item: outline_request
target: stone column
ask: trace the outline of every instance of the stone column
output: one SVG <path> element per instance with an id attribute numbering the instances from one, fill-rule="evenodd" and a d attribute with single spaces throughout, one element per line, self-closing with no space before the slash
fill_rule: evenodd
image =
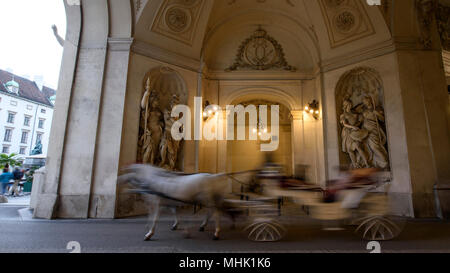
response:
<path id="1" fill-rule="evenodd" d="M 89 213 L 89 218 L 114 218 L 116 215 L 116 202 L 117 178 L 119 171 L 119 160 L 121 147 L 122 133 L 124 119 L 125 99 L 127 87 L 127 81 L 128 69 L 132 39 L 128 38 L 110 38 L 108 41 L 108 50 L 100 115 L 98 126 L 98 133 L 95 154 L 94 170 L 95 170 L 92 182 Z"/>
<path id="2" fill-rule="evenodd" d="M 295 175 L 300 175 L 296 171 L 296 165 L 306 165 L 303 157 L 305 149 L 304 125 L 303 110 L 291 110 L 292 120 L 291 128 L 292 136 L 292 152 L 293 170 Z"/>
<path id="3" fill-rule="evenodd" d="M 396 48 L 399 76 L 407 141 L 408 156 L 410 168 L 414 217 L 435 217 L 437 213 L 436 202 L 432 187 L 447 183 L 450 178 L 450 141 L 448 117 L 449 102 L 446 85 L 445 73 L 443 69 L 440 43 L 433 13 L 427 14 L 420 5 L 415 5 L 420 1 L 396 1 L 393 7 L 394 14 L 393 18 L 392 31 Z M 444 204 L 450 204 L 450 194 L 439 200 Z M 449 215 L 449 210 L 443 213 Z"/>
<path id="4" fill-rule="evenodd" d="M 82 5 L 67 7 L 69 13 L 76 10 L 78 17 L 78 24 L 69 21 L 68 40 L 66 37 L 64 56 L 52 129 L 46 176 L 39 190 L 38 200 L 33 217 L 50 219 L 55 217 L 64 218 L 115 218 L 115 209 L 122 129 L 124 113 L 124 104 L 127 81 L 131 40 L 127 35 L 110 38 L 111 33 L 116 33 L 110 29 L 109 7 L 114 12 L 113 6 L 125 3 L 116 1 L 100 0 L 96 1 L 82 1 Z M 75 24 L 79 28 L 71 30 Z"/>
<path id="5" fill-rule="evenodd" d="M 69 115 L 72 92 L 77 64 L 80 42 L 82 21 L 81 6 L 77 5 L 68 5 L 65 0 L 67 23 L 67 33 L 65 38 L 64 49 L 59 79 L 58 92 L 52 124 L 50 139 L 50 144 L 48 149 L 46 165 L 46 173 L 39 185 L 36 198 L 37 200 L 34 209 L 34 217 L 49 219 L 54 217 L 58 198 L 60 175 L 62 166 L 64 146 Z"/>

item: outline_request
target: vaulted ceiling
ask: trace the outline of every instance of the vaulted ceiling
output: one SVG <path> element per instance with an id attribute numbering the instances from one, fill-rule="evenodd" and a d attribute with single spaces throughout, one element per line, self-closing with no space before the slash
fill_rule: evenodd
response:
<path id="1" fill-rule="evenodd" d="M 215 71 L 223 70 L 232 65 L 240 45 L 260 27 L 281 46 L 288 63 L 301 71 L 313 71 L 322 63 L 337 57 L 379 44 L 390 39 L 390 34 L 382 15 L 377 7 L 367 5 L 365 0 L 191 0 L 135 0 L 136 16 L 135 39 L 170 54 L 176 54 L 197 61 L 204 60 L 208 69 Z"/>

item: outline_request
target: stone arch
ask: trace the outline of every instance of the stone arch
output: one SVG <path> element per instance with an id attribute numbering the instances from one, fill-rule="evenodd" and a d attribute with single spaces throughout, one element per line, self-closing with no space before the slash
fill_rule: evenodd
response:
<path id="1" fill-rule="evenodd" d="M 276 88 L 270 87 L 246 87 L 229 94 L 223 101 L 222 105 L 230 105 L 237 102 L 242 102 L 247 100 L 258 99 L 263 99 L 281 103 L 287 107 L 288 107 L 290 111 L 298 109 L 302 109 L 296 98 L 282 90 Z"/>

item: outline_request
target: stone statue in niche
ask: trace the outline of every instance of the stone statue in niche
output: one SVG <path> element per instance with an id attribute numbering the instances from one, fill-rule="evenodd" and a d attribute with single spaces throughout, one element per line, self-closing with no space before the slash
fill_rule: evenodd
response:
<path id="1" fill-rule="evenodd" d="M 367 130 L 368 136 L 366 140 L 366 144 L 371 154 L 372 167 L 377 167 L 385 170 L 388 166 L 388 153 L 385 147 L 387 143 L 387 138 L 385 132 L 379 122 L 385 122 L 385 118 L 383 109 L 376 109 L 376 105 L 373 97 L 365 96 L 363 100 L 364 108 L 362 115 L 363 115 L 363 122 L 362 126 L 363 130 Z"/>
<path id="2" fill-rule="evenodd" d="M 159 107 L 159 98 L 155 91 L 150 89 L 150 79 L 148 79 L 146 85 L 145 93 L 141 102 L 141 129 L 143 132 L 140 138 L 140 152 L 141 162 L 155 165 L 159 159 L 159 148 L 163 134 L 164 124 L 164 116 Z"/>
<path id="3" fill-rule="evenodd" d="M 370 167 L 366 150 L 364 148 L 364 141 L 368 135 L 368 131 L 360 128 L 363 121 L 362 115 L 357 114 L 353 110 L 353 103 L 349 100 L 344 100 L 343 105 L 343 109 L 344 113 L 341 115 L 340 120 L 341 124 L 343 127 L 341 134 L 342 140 L 342 151 L 350 156 L 353 168 L 359 168 Z"/>
<path id="4" fill-rule="evenodd" d="M 137 157 L 137 162 L 145 164 L 149 164 L 171 170 L 182 170 L 183 166 L 183 142 L 173 140 L 171 132 L 173 125 L 181 116 L 177 118 L 172 118 L 172 111 L 175 106 L 180 104 L 187 105 L 187 95 L 185 82 L 175 70 L 167 67 L 158 67 L 149 71 L 146 75 L 143 95 L 140 104 L 140 122 Z"/>
<path id="5" fill-rule="evenodd" d="M 339 122 L 341 126 L 340 132 L 341 142 L 341 155 L 347 155 L 351 163 L 351 167 L 355 169 L 364 168 L 378 168 L 387 171 L 390 169 L 388 152 L 384 110 L 382 105 L 383 89 L 381 81 L 376 71 L 369 68 L 358 68 L 346 73 L 339 82 L 337 88 L 337 102 Z"/>
<path id="6" fill-rule="evenodd" d="M 352 164 L 352 168 L 374 168 L 387 169 L 389 164 L 388 153 L 385 147 L 387 143 L 386 134 L 381 123 L 385 122 L 384 112 L 381 108 L 377 109 L 373 98 L 369 95 L 364 95 L 361 104 L 355 107 L 348 96 L 343 103 L 343 113 L 340 118 L 342 129 L 341 135 L 342 141 L 342 151 L 349 155 Z"/>
<path id="7" fill-rule="evenodd" d="M 160 166 L 170 170 L 176 170 L 176 166 L 178 159 L 178 154 L 180 149 L 181 141 L 174 140 L 171 132 L 173 125 L 179 118 L 172 117 L 172 111 L 174 107 L 180 103 L 180 99 L 178 95 L 174 94 L 169 105 L 169 108 L 164 111 L 165 128 L 160 147 L 161 153 L 161 161 Z"/>

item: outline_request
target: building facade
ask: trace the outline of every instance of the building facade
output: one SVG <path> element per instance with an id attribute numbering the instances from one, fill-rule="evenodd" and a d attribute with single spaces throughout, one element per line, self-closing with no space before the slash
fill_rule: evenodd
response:
<path id="1" fill-rule="evenodd" d="M 233 1 L 213 0 L 93 0 L 65 1 L 68 26 L 54 118 L 46 170 L 33 216 L 41 218 L 113 218 L 139 214 L 145 211 L 144 200 L 123 190 L 116 180 L 122 168 L 134 162 L 146 161 L 143 125 L 150 121 L 142 113 L 150 107 L 148 98 L 159 100 L 157 112 L 170 111 L 172 97 L 194 109 L 196 96 L 224 109 L 228 105 L 259 103 L 278 104 L 285 114 L 279 139 L 280 145 L 274 156 L 294 175 L 299 165 L 308 165 L 308 180 L 320 185 L 339 176 L 339 165 L 350 165 L 354 168 L 371 166 L 382 169 L 387 191 L 391 197 L 394 214 L 416 217 L 435 217 L 440 214 L 450 216 L 450 167 L 450 111 L 446 76 L 442 59 L 444 38 L 448 36 L 448 21 L 436 19 L 437 4 L 449 7 L 449 1 L 415 0 L 396 1 L 384 0 L 377 6 L 374 1 L 358 0 L 239 0 Z M 185 141 L 179 155 L 179 168 L 187 172 L 233 172 L 253 168 L 262 161 L 264 154 L 257 151 L 253 142 L 203 140 Z M 314 101 L 318 112 L 311 114 L 303 110 Z M 154 150 L 158 164 L 162 156 Z M 362 121 L 355 123 L 355 115 Z"/>
<path id="2" fill-rule="evenodd" d="M 36 83 L 30 80 L 17 76 L 5 71 L 0 70 L 0 152 L 6 154 L 17 154 L 21 158 L 28 157 L 39 141 L 42 145 L 42 151 L 43 155 L 47 154 L 54 107 L 50 100 L 49 95 L 54 96 L 54 91 L 45 86 L 46 93 L 40 90 Z"/>

